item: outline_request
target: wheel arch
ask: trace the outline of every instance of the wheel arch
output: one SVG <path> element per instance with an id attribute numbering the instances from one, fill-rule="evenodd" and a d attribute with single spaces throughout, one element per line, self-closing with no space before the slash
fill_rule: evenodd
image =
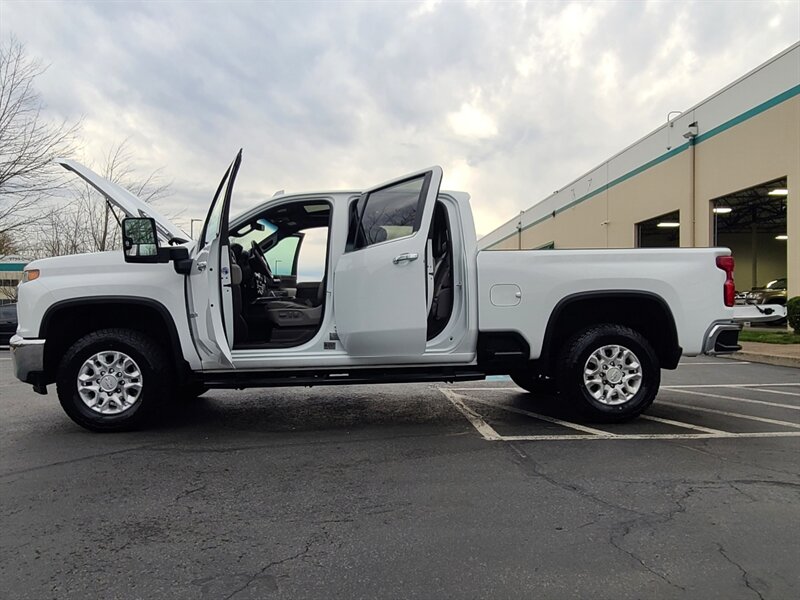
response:
<path id="1" fill-rule="evenodd" d="M 673 314 L 664 298 L 652 292 L 623 290 L 605 290 L 571 294 L 560 300 L 554 308 L 546 326 L 540 360 L 540 371 L 546 372 L 550 370 L 562 344 L 578 331 L 592 325 L 607 323 L 625 325 L 637 331 L 647 339 L 655 350 L 662 368 L 672 369 L 676 368 L 682 352 L 678 339 L 677 328 Z"/>
<path id="2" fill-rule="evenodd" d="M 166 353 L 172 360 L 176 375 L 180 381 L 187 379 L 192 371 L 184 358 L 177 327 L 170 312 L 162 303 L 148 298 L 120 296 L 73 298 L 57 302 L 50 306 L 42 318 L 38 337 L 46 340 L 44 359 L 44 373 L 47 384 L 55 381 L 55 373 L 61 358 L 69 347 L 80 337 L 95 330 L 117 327 L 138 331 L 148 335 L 161 343 Z"/>

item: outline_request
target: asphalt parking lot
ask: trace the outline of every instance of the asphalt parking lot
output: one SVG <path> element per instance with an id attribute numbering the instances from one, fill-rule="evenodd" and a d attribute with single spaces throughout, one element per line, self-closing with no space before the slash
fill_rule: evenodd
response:
<path id="1" fill-rule="evenodd" d="M 7 351 L 0 351 L 0 595 L 4 598 L 458 598 L 796 598 L 800 592 L 800 370 L 709 358 L 686 359 L 676 372 L 665 372 L 662 391 L 644 418 L 624 425 L 583 425 L 569 422 L 553 403 L 524 393 L 507 380 L 451 385 L 426 384 L 211 392 L 151 431 L 98 436 L 76 427 L 61 411 L 53 392 L 43 398 L 12 379 Z"/>

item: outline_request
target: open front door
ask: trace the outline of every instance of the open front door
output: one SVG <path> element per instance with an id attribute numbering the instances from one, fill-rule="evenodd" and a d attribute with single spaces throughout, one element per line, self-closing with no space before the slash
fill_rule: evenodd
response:
<path id="1" fill-rule="evenodd" d="M 221 181 L 210 208 L 194 252 L 192 270 L 187 280 L 187 295 L 190 312 L 190 325 L 194 341 L 202 360 L 204 369 L 233 368 L 231 350 L 233 343 L 233 304 L 230 256 L 228 237 L 228 224 L 230 205 L 234 182 L 241 162 L 241 149 Z"/>
<path id="2" fill-rule="evenodd" d="M 427 236 L 442 177 L 441 167 L 433 167 L 386 183 L 365 192 L 351 207 L 346 251 L 339 259 L 334 272 L 334 309 L 337 332 L 343 346 L 351 356 L 396 359 L 421 357 L 425 350 L 427 330 L 427 289 L 426 252 Z"/>

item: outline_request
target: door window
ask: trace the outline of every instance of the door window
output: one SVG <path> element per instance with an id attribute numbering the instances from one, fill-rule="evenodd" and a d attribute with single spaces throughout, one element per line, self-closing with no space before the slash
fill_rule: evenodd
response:
<path id="1" fill-rule="evenodd" d="M 294 275 L 295 260 L 300 237 L 293 235 L 283 239 L 272 248 L 264 254 L 274 276 L 290 276 Z"/>
<path id="2" fill-rule="evenodd" d="M 361 197 L 351 208 L 350 226 L 346 251 L 354 251 L 381 242 L 410 236 L 419 229 L 423 203 L 430 181 L 430 174 L 426 174 L 372 192 Z"/>

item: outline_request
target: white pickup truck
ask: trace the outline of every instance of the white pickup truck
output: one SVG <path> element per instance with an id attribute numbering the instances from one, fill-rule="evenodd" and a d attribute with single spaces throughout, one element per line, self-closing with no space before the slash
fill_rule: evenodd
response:
<path id="1" fill-rule="evenodd" d="M 123 216 L 123 251 L 48 258 L 29 263 L 19 288 L 18 329 L 10 344 L 16 376 L 42 394 L 54 382 L 63 409 L 78 425 L 107 432 L 140 426 L 168 401 L 196 396 L 209 389 L 303 385 L 476 380 L 491 374 L 509 374 L 522 389 L 555 393 L 586 419 L 619 421 L 637 416 L 653 402 L 660 384 L 660 369 L 675 369 L 681 356 L 735 352 L 741 322 L 782 318 L 784 307 L 734 307 L 733 260 L 727 248 L 689 249 L 478 251 L 468 194 L 440 191 L 442 168 L 434 167 L 364 190 L 278 195 L 233 219 L 228 218 L 234 182 L 241 162 L 241 151 L 220 182 L 198 240 L 194 240 L 143 201 L 72 160 L 58 161 L 102 193 Z"/>

